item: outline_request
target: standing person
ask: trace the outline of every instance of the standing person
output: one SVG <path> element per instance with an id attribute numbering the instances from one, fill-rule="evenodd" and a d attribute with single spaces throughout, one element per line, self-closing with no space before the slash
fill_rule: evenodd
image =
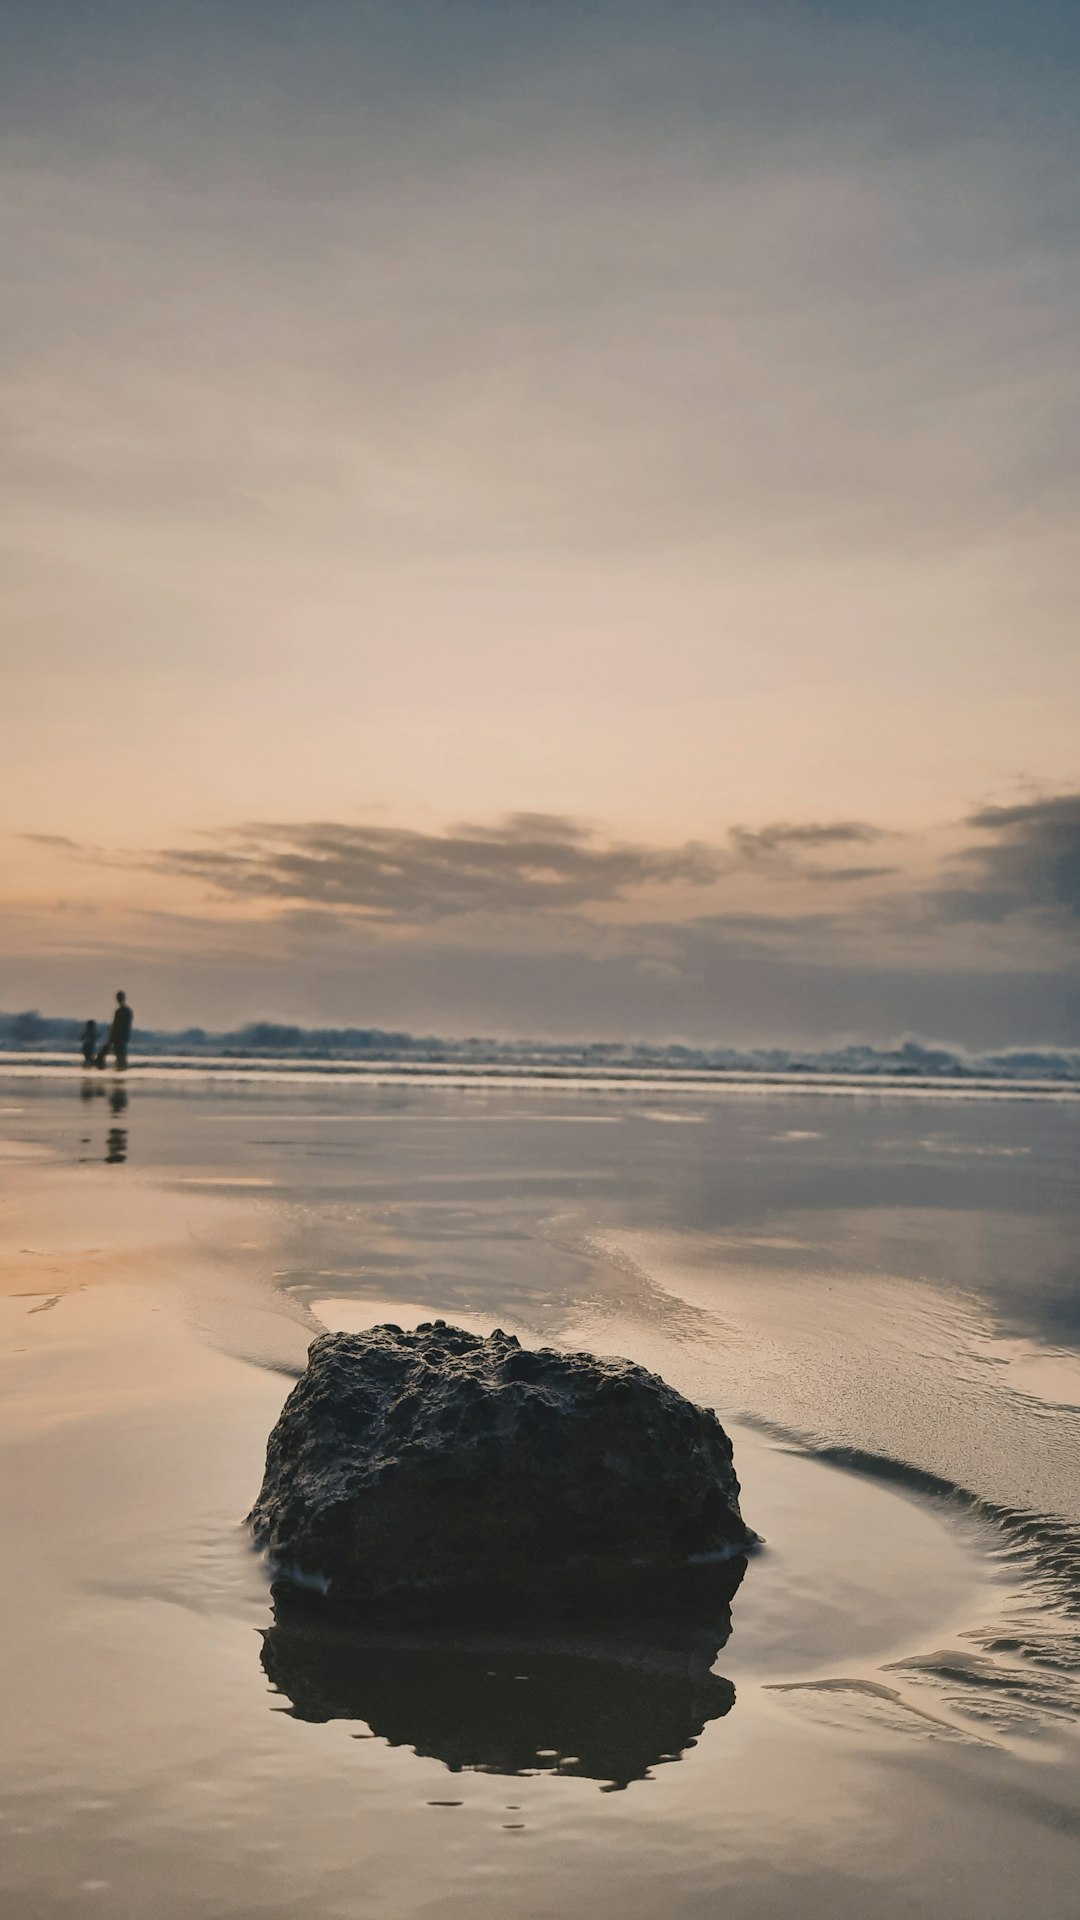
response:
<path id="1" fill-rule="evenodd" d="M 85 1023 L 80 1043 L 84 1066 L 89 1067 L 94 1064 L 97 1051 L 97 1022 L 93 1019 L 88 1019 Z"/>
<path id="2" fill-rule="evenodd" d="M 96 1065 L 103 1068 L 110 1047 L 114 1054 L 116 1067 L 123 1071 L 127 1066 L 127 1053 L 133 1017 L 124 992 L 118 991 L 116 997 L 117 1005 L 113 1017 L 108 1038 L 97 1056 Z"/>

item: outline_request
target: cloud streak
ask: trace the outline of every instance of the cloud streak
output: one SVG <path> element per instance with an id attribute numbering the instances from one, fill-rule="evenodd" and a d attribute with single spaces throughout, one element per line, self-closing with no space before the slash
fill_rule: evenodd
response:
<path id="1" fill-rule="evenodd" d="M 324 823 L 255 826 L 206 849 L 179 848 L 166 851 L 154 862 L 158 870 L 202 880 L 223 893 L 359 913 L 378 919 L 427 920 L 480 912 L 574 911 L 618 901 L 649 887 L 709 885 L 724 869 L 718 850 L 691 842 L 669 849 L 602 840 L 575 822 L 544 815 L 513 815 L 496 827 L 465 826 L 442 835 L 382 826 Z"/>
<path id="2" fill-rule="evenodd" d="M 731 830 L 731 838 L 746 859 L 754 859 L 796 849 L 815 849 L 853 843 L 864 844 L 882 838 L 882 830 L 864 822 L 842 821 L 833 823 L 776 824 L 757 830 L 736 827 Z"/>
<path id="3" fill-rule="evenodd" d="M 893 871 L 886 866 L 815 867 L 804 862 L 804 854 L 877 840 L 881 830 L 861 822 L 778 824 L 754 831 L 735 826 L 720 843 L 694 840 L 668 847 L 607 839 L 575 819 L 549 814 L 517 813 L 494 825 L 463 825 L 441 834 L 364 823 L 262 823 L 213 836 L 211 845 L 167 848 L 150 862 L 157 872 L 202 881 L 219 893 L 288 906 L 362 915 L 380 921 L 425 921 L 472 914 L 586 913 L 668 889 L 701 890 L 750 868 L 772 878 L 849 882 L 874 880 Z"/>

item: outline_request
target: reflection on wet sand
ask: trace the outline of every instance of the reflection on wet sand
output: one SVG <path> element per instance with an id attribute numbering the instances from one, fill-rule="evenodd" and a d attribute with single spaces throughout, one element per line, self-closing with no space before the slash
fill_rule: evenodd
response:
<path id="1" fill-rule="evenodd" d="M 269 1680 L 296 1718 L 316 1722 L 343 1719 L 362 1721 L 374 1737 L 440 1761 L 450 1770 L 519 1775 L 545 1771 L 596 1780 L 612 1791 L 644 1778 L 656 1763 L 678 1760 L 695 1743 L 707 1723 L 728 1713 L 736 1699 L 733 1684 L 712 1672 L 713 1661 L 731 1634 L 730 1607 L 719 1609 L 710 1627 L 687 1621 L 647 1622 L 610 1636 L 588 1633 L 461 1634 L 447 1630 L 405 1634 L 374 1632 L 321 1618 L 317 1604 L 277 1594 L 274 1624 L 263 1633 L 262 1663 Z M 731 1563 L 733 1594 L 747 1565 L 741 1559 Z"/>
<path id="2" fill-rule="evenodd" d="M 115 1118 L 126 1113 L 129 1103 L 128 1089 L 122 1085 L 106 1086 L 98 1082 L 84 1080 L 80 1086 L 80 1101 L 85 1105 L 101 1098 L 107 1098 L 111 1115 Z M 128 1159 L 129 1131 L 127 1127 L 113 1125 L 108 1131 L 105 1143 L 104 1162 L 109 1165 L 122 1164 Z M 82 1136 L 82 1145 L 90 1145 L 90 1136 Z M 79 1156 L 84 1159 L 92 1156 Z"/>

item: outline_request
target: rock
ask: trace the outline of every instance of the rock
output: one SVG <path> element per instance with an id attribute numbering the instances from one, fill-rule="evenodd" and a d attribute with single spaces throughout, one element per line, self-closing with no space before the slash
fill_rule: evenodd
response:
<path id="1" fill-rule="evenodd" d="M 453 1774 L 466 1769 L 506 1775 L 551 1771 L 623 1788 L 663 1761 L 675 1761 L 695 1743 L 707 1723 L 730 1712 L 736 1689 L 711 1668 L 730 1627 L 730 1611 L 721 1608 L 710 1632 L 695 1632 L 683 1622 L 651 1636 L 538 1633 L 460 1633 L 447 1626 L 410 1632 L 358 1629 L 319 1617 L 282 1592 L 275 1603 L 275 1624 L 263 1632 L 261 1660 L 268 1679 L 297 1719 L 318 1722 L 342 1719 L 363 1722 L 373 1736 L 442 1762 Z"/>
<path id="2" fill-rule="evenodd" d="M 730 1441 L 715 1417 L 636 1364 L 553 1350 L 527 1351 L 501 1330 L 486 1339 L 437 1321 L 408 1333 L 388 1324 L 357 1335 L 324 1334 L 312 1342 L 306 1372 L 289 1396 L 268 1444 L 265 1480 L 250 1519 L 257 1544 L 268 1550 L 277 1580 L 326 1589 L 332 1600 L 368 1616 L 394 1619 L 513 1618 L 530 1611 L 659 1613 L 723 1601 L 737 1582 L 729 1561 L 755 1542 L 740 1515 Z"/>

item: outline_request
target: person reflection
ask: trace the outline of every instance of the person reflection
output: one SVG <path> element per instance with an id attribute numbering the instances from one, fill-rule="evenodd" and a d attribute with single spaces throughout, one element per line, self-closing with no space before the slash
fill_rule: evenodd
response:
<path id="1" fill-rule="evenodd" d="M 127 1160 L 128 1148 L 128 1128 L 114 1125 L 107 1135 L 105 1160 L 107 1164 L 120 1164 Z M 120 1085 L 112 1088 L 109 1094 L 109 1106 L 114 1119 L 127 1111 L 129 1099 L 126 1087 Z"/>
<path id="2" fill-rule="evenodd" d="M 80 1085 L 80 1102 L 85 1105 L 99 1098 L 107 1097 L 109 1109 L 114 1122 L 128 1112 L 129 1096 L 126 1087 L 121 1085 L 107 1088 L 100 1083 L 83 1081 Z M 104 1160 L 107 1165 L 123 1164 L 128 1157 L 129 1133 L 127 1126 L 113 1124 L 106 1134 Z M 91 1135 L 81 1137 L 81 1145 L 88 1148 L 91 1144 Z M 96 1156 L 80 1154 L 80 1161 Z"/>

